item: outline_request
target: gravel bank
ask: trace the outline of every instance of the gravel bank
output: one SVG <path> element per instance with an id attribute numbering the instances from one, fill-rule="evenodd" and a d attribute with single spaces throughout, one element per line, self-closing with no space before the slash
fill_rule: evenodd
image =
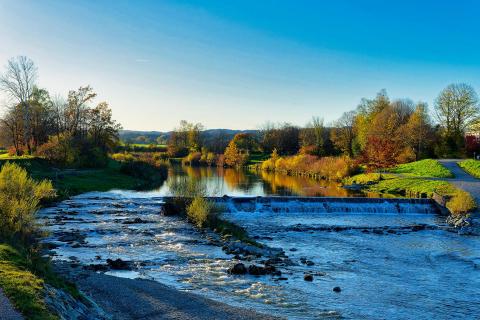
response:
<path id="1" fill-rule="evenodd" d="M 264 320 L 277 318 L 261 314 L 251 310 L 234 307 L 202 297 L 198 295 L 173 289 L 154 281 L 137 279 L 135 280 L 115 277 L 89 271 L 82 271 L 74 276 L 74 280 L 80 290 L 90 297 L 99 306 L 114 319 L 167 319 L 184 320 L 193 319 L 225 319 L 236 320 L 259 319 Z"/>

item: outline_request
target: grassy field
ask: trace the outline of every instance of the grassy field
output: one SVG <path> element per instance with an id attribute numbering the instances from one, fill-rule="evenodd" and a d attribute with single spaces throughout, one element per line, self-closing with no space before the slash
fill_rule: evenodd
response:
<path id="1" fill-rule="evenodd" d="M 400 174 L 412 176 L 428 177 L 445 178 L 453 178 L 454 176 L 451 172 L 436 160 L 430 159 L 427 159 L 418 161 L 399 165 L 394 168 L 389 170 L 390 172 Z"/>
<path id="2" fill-rule="evenodd" d="M 471 160 L 467 160 L 459 162 L 459 166 L 465 171 L 471 175 L 475 177 L 480 178 L 480 162 L 479 160 L 475 160 L 469 159 Z"/>

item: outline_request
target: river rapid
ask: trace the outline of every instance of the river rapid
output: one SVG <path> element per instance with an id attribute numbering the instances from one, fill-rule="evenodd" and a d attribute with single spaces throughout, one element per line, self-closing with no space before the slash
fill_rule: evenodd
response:
<path id="1" fill-rule="evenodd" d="M 107 259 L 121 259 L 132 263 L 131 270 L 105 271 L 110 274 L 122 277 L 152 279 L 176 288 L 197 293 L 222 302 L 292 319 L 448 319 L 452 318 L 473 319 L 480 315 L 480 238 L 472 236 L 462 236 L 447 230 L 443 217 L 423 206 L 404 204 L 395 207 L 387 203 L 367 204 L 333 203 L 321 206 L 301 202 L 278 203 L 274 200 L 267 206 L 249 208 L 231 203 L 225 207 L 224 217 L 245 227 L 251 236 L 267 246 L 283 249 L 291 261 L 291 265 L 280 267 L 281 276 L 230 275 L 226 271 L 239 260 L 223 251 L 215 235 L 197 230 L 181 218 L 160 214 L 165 188 L 151 192 L 114 191 L 81 195 L 40 211 L 39 216 L 50 236 L 45 240 L 57 246 L 51 252 L 53 259 L 66 261 L 78 267 L 105 263 Z M 257 258 L 244 264 L 259 264 L 263 258 Z M 306 273 L 313 275 L 313 281 L 303 281 Z M 334 287 L 340 287 L 342 292 L 333 292 Z"/>

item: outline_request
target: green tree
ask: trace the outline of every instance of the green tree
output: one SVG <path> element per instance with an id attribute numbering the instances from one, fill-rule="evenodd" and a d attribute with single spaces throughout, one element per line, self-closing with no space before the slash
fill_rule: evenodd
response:
<path id="1" fill-rule="evenodd" d="M 451 84 L 441 91 L 435 102 L 435 113 L 437 120 L 444 130 L 444 138 L 454 145 L 453 147 L 457 150 L 463 147 L 465 131 L 480 117 L 480 108 L 478 102 L 478 97 L 472 86 L 462 83 L 460 84 Z"/>

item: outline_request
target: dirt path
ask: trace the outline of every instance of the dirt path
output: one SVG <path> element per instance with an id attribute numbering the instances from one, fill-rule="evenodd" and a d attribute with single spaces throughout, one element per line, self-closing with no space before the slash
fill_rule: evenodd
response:
<path id="1" fill-rule="evenodd" d="M 8 299 L 4 294 L 1 288 L 0 291 L 0 320 L 22 320 L 23 318 L 14 308 Z"/>

